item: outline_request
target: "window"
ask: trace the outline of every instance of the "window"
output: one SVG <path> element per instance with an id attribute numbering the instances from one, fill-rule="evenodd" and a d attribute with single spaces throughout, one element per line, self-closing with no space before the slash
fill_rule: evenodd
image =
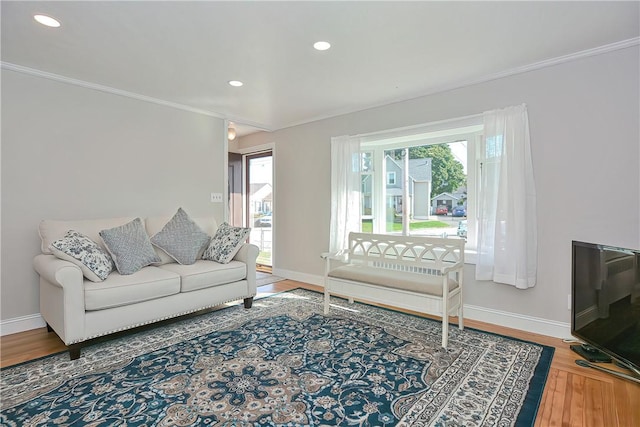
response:
<path id="1" fill-rule="evenodd" d="M 404 131 L 400 137 L 392 131 L 381 137 L 372 136 L 363 139 L 361 146 L 362 153 L 373 166 L 362 173 L 362 204 L 363 208 L 362 231 L 380 233 L 443 236 L 459 236 L 467 239 L 467 247 L 475 248 L 475 215 L 477 156 L 477 150 L 482 132 L 482 124 L 469 126 L 452 127 L 431 132 L 417 131 L 413 133 Z M 408 189 L 404 188 L 404 183 L 408 183 Z"/>
<path id="2" fill-rule="evenodd" d="M 392 186 L 396 185 L 396 173 L 392 171 L 393 172 L 387 172 L 387 185 Z"/>
<path id="3" fill-rule="evenodd" d="M 331 141 L 332 163 L 332 206 L 337 206 L 331 218 L 330 250 L 344 249 L 349 231 L 360 229 L 378 233 L 396 233 L 405 235 L 416 233 L 450 236 L 456 221 L 455 235 L 462 237 L 466 235 L 467 253 L 476 265 L 476 278 L 514 285 L 524 289 L 535 285 L 537 264 L 536 260 L 537 246 L 535 184 L 533 179 L 527 111 L 525 104 L 466 117 L 363 135 L 333 137 Z M 360 167 L 359 158 L 366 159 L 372 167 L 362 174 L 359 167 L 349 172 L 348 162 Z M 422 170 L 431 173 L 421 177 L 411 162 L 421 162 Z M 387 186 L 388 172 L 395 172 L 395 186 Z M 499 260 L 500 268 L 507 266 L 507 272 L 495 270 Z M 360 208 L 371 215 L 358 215 Z M 510 191 L 499 191 L 508 184 Z M 524 209 L 510 209 L 515 205 Z"/>

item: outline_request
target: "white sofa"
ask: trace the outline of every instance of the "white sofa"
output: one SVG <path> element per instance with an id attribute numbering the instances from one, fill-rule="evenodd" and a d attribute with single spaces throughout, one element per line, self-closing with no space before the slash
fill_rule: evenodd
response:
<path id="1" fill-rule="evenodd" d="M 61 221 L 45 220 L 40 223 L 39 230 L 42 241 L 41 253 L 34 258 L 33 265 L 40 277 L 40 310 L 49 330 L 53 330 L 69 348 L 71 360 L 80 357 L 81 348 L 88 340 L 237 300 L 244 299 L 244 308 L 250 308 L 256 292 L 256 260 L 259 251 L 257 246 L 243 243 L 233 260 L 226 264 L 199 259 L 192 265 L 180 265 L 160 249 L 154 248 L 162 262 L 146 267 L 130 275 L 120 275 L 116 269 L 103 281 L 98 283 L 87 280 L 78 266 L 53 255 L 49 247 L 52 242 L 62 237 L 70 230 L 78 231 L 105 248 L 99 234 L 101 230 L 112 228 L 128 223 L 135 218 L 116 218 L 110 219 L 75 221 Z M 171 216 L 143 219 L 147 235 L 154 236 L 170 220 Z M 208 236 L 213 236 L 218 226 L 214 217 L 192 219 Z"/>

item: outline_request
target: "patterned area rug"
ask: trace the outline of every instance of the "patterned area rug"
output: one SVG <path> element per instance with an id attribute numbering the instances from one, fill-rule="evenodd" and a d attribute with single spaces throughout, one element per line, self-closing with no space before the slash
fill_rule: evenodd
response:
<path id="1" fill-rule="evenodd" d="M 252 309 L 235 306 L 85 348 L 81 359 L 70 361 L 66 352 L 3 370 L 1 381 L 2 398 L 0 424 L 11 426 L 58 425 L 125 426 L 326 426 L 333 425 L 382 426 L 492 426 L 533 425 L 554 350 L 549 347 L 468 329 L 452 328 L 448 350 L 440 348 L 440 322 L 334 298 L 330 316 L 322 316 L 322 294 L 298 289 L 255 301 Z"/>

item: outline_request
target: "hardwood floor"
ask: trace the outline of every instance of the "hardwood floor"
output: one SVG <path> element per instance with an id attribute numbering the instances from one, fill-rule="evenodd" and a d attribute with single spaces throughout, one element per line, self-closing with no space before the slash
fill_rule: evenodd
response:
<path id="1" fill-rule="evenodd" d="M 536 427 L 563 426 L 640 427 L 640 385 L 591 369 L 578 366 L 574 361 L 579 357 L 571 351 L 568 344 L 559 339 L 471 320 L 465 320 L 465 326 L 548 345 L 556 349 L 535 424 Z M 65 350 L 65 346 L 54 333 L 47 333 L 46 328 L 0 337 L 0 367 L 5 367 Z M 286 280 L 258 288 L 259 296 L 294 289 L 299 287 L 319 291 L 320 287 L 290 280 Z"/>

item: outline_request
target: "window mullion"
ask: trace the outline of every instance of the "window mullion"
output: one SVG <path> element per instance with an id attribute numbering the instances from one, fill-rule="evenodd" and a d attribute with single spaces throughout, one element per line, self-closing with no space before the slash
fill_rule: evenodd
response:
<path id="1" fill-rule="evenodd" d="M 375 194 L 373 202 L 373 233 L 385 233 L 386 227 L 386 184 L 385 180 L 386 176 L 386 170 L 384 158 L 384 149 L 380 148 L 376 148 L 373 155 L 374 159 L 374 171 L 373 173 Z"/>

